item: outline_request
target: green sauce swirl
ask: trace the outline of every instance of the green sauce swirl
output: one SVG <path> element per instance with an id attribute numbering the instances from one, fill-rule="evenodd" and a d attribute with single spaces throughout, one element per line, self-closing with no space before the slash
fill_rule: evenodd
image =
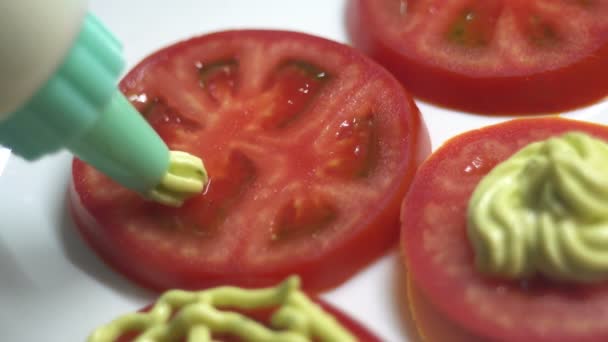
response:
<path id="1" fill-rule="evenodd" d="M 179 207 L 188 199 L 201 193 L 208 181 L 208 174 L 201 159 L 188 153 L 180 151 L 170 151 L 169 159 L 169 167 L 159 184 L 155 188 L 150 190 L 146 195 L 147 198 L 158 203 L 173 207 Z"/>
<path id="2" fill-rule="evenodd" d="M 467 233 L 475 252 L 475 262 L 479 271 L 495 276 L 515 279 L 528 277 L 540 273 L 553 280 L 573 282 L 594 282 L 608 279 L 608 144 L 583 133 L 571 132 L 562 136 L 530 144 L 496 167 L 481 181 L 475 190 L 469 203 L 467 215 Z"/>
<path id="3" fill-rule="evenodd" d="M 113 342 L 126 333 L 131 332 L 140 333 L 134 341 L 179 341 L 183 338 L 190 342 L 212 342 L 212 333 L 230 334 L 245 341 L 274 342 L 308 342 L 316 338 L 320 341 L 335 341 L 352 342 L 357 341 L 336 319 L 310 300 L 299 288 L 299 277 L 293 276 L 275 287 L 260 289 L 248 289 L 226 286 L 195 292 L 172 290 L 163 294 L 148 312 L 133 313 L 117 318 L 108 324 L 97 329 L 89 336 L 88 342 Z M 275 330 L 269 328 L 235 311 L 222 310 L 219 308 L 238 309 L 269 309 L 278 307 L 271 318 L 271 325 Z"/>

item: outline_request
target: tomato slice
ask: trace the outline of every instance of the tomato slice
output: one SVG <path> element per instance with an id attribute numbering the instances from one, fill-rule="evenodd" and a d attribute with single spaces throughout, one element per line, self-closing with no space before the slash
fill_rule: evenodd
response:
<path id="1" fill-rule="evenodd" d="M 557 112 L 587 105 L 608 95 L 608 78 L 603 76 L 608 67 L 608 2 L 599 0 L 451 0 L 350 0 L 347 15 L 348 28 L 353 44 L 388 68 L 415 96 L 445 106 L 461 110 L 485 114 L 525 114 Z"/>
<path id="2" fill-rule="evenodd" d="M 321 306 L 323 310 L 331 315 L 346 329 L 356 338 L 358 342 L 381 342 L 382 340 L 377 337 L 368 329 L 360 323 L 332 305 L 318 297 L 310 296 L 311 300 Z M 262 323 L 269 327 L 270 327 L 270 319 L 273 313 L 273 310 L 244 311 L 240 310 L 239 313 L 244 314 L 258 322 Z M 213 341 L 230 342 L 239 342 L 241 340 L 231 335 L 224 334 L 220 336 L 213 336 Z M 140 332 L 130 332 L 120 337 L 117 342 L 130 342 L 134 340 Z M 148 311 L 151 307 L 151 305 L 140 311 Z"/>
<path id="3" fill-rule="evenodd" d="M 82 235 L 107 263 L 141 285 L 158 290 L 173 288 L 199 289 L 217 285 L 264 286 L 273 284 L 291 274 L 299 274 L 308 290 L 321 290 L 336 286 L 395 245 L 399 232 L 399 207 L 419 163 L 429 152 L 428 137 L 415 104 L 399 83 L 389 73 L 350 47 L 303 34 L 273 31 L 230 31 L 203 36 L 173 45 L 150 56 L 133 69 L 121 83 L 121 89 L 173 150 L 182 150 L 201 157 L 211 177 L 206 191 L 177 210 L 141 200 L 137 195 L 119 186 L 81 161 L 74 160 L 71 200 L 75 220 Z"/>
<path id="4" fill-rule="evenodd" d="M 402 206 L 402 247 L 408 271 L 415 289 L 443 319 L 473 335 L 494 341 L 608 341 L 608 284 L 586 285 L 559 285 L 538 279 L 523 281 L 506 281 L 490 279 L 477 272 L 474 265 L 474 254 L 466 236 L 466 209 L 470 196 L 481 178 L 496 165 L 527 144 L 569 131 L 584 131 L 608 142 L 608 127 L 554 117 L 515 120 L 469 132 L 452 139 L 435 152 L 420 168 Z M 414 297 L 414 309 L 420 317 L 428 316 L 424 305 L 415 305 L 422 300 Z"/>

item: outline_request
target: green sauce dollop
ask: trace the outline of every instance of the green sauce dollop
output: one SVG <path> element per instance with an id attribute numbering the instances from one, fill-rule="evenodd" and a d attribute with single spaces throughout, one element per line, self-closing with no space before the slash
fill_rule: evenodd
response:
<path id="1" fill-rule="evenodd" d="M 158 185 L 146 194 L 149 199 L 162 204 L 173 207 L 179 207 L 189 198 L 201 193 L 208 181 L 208 177 L 207 172 L 201 159 L 188 153 L 179 151 L 170 151 L 170 159 L 168 169 Z"/>
<path id="2" fill-rule="evenodd" d="M 496 167 L 483 179 L 475 190 L 469 203 L 467 233 L 475 252 L 476 266 L 480 271 L 491 275 L 508 278 L 523 278 L 539 273 L 557 281 L 590 282 L 608 280 L 608 144 L 583 133 L 571 132 L 562 136 L 530 144 Z"/>
<path id="3" fill-rule="evenodd" d="M 226 286 L 195 292 L 172 290 L 165 293 L 160 297 L 150 311 L 125 315 L 96 330 L 90 335 L 88 342 L 113 342 L 127 332 L 140 332 L 135 341 L 179 341 L 183 338 L 190 342 L 211 342 L 212 333 L 222 333 L 236 336 L 245 341 L 276 342 L 303 342 L 312 341 L 313 337 L 321 341 L 335 341 L 352 342 L 357 341 L 336 319 L 310 300 L 299 288 L 299 277 L 293 276 L 275 287 L 260 289 L 245 289 Z M 275 331 L 237 312 L 220 310 L 220 308 L 237 309 L 269 309 L 278 307 L 271 318 L 271 324 Z"/>

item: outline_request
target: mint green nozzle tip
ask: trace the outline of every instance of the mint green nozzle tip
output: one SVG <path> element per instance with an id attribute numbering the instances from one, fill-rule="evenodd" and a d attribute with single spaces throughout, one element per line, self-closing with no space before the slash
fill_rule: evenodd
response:
<path id="1" fill-rule="evenodd" d="M 157 186 L 169 167 L 169 151 L 166 145 L 120 91 L 116 91 L 94 126 L 78 139 L 69 142 L 67 146 L 74 154 L 124 186 L 145 194 Z"/>

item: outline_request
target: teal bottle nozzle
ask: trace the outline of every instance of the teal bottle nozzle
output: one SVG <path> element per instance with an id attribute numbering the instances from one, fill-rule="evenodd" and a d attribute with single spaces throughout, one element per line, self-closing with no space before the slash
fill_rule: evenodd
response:
<path id="1" fill-rule="evenodd" d="M 169 151 L 166 145 L 126 98 L 117 90 L 111 97 L 110 101 L 95 124 L 77 139 L 70 141 L 66 145 L 74 154 L 124 186 L 145 194 L 157 186 L 169 167 Z"/>
<path id="2" fill-rule="evenodd" d="M 93 15 L 88 14 L 72 47 L 55 73 L 22 107 L 0 123 L 0 144 L 8 146 L 17 154 L 31 161 L 65 146 L 77 156 L 126 187 L 145 194 L 159 184 L 169 168 L 170 153 L 166 145 L 117 88 L 116 83 L 124 64 L 119 43 L 112 35 Z"/>

